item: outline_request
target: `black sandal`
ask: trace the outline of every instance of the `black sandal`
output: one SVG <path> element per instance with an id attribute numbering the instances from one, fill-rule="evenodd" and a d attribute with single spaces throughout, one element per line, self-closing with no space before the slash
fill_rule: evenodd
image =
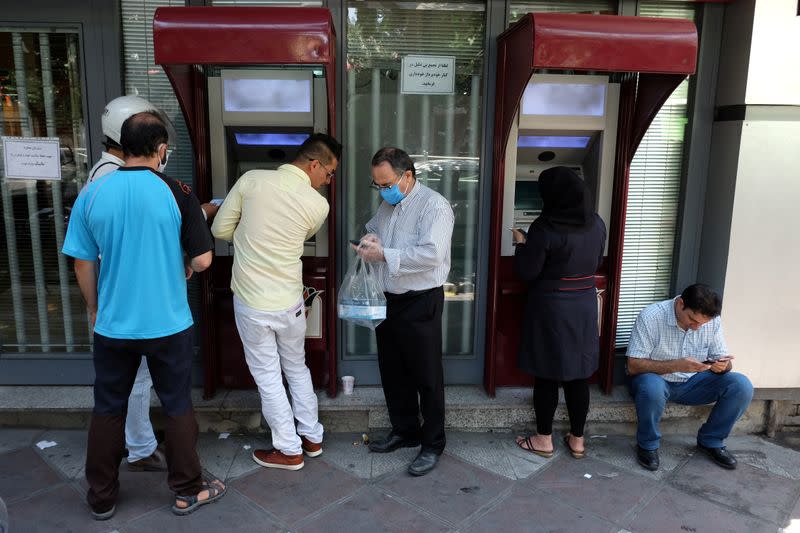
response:
<path id="1" fill-rule="evenodd" d="M 198 499 L 197 494 L 188 496 L 175 495 L 176 500 L 186 503 L 187 507 L 179 507 L 176 505 L 172 505 L 172 512 L 177 515 L 182 516 L 188 515 L 203 505 L 215 502 L 223 496 L 227 490 L 227 486 L 223 486 L 222 490 L 218 487 L 223 483 L 219 480 L 214 480 L 210 482 L 204 480 L 200 492 L 207 490 L 209 495 L 207 499 L 203 500 Z"/>
<path id="2" fill-rule="evenodd" d="M 554 454 L 554 451 L 539 450 L 534 447 L 529 435 L 527 436 L 521 441 L 515 441 L 518 446 L 525 451 L 535 454 L 544 458 L 552 458 Z M 527 445 L 527 447 L 523 446 L 523 443 Z"/>

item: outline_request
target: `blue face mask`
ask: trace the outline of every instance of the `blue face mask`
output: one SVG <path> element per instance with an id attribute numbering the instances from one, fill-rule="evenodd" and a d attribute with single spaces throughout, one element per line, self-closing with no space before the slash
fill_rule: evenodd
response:
<path id="1" fill-rule="evenodd" d="M 398 204 L 400 202 L 405 198 L 406 194 L 400 191 L 399 184 L 401 178 L 398 182 L 391 187 L 387 189 L 380 189 L 380 193 L 382 198 L 388 203 L 393 206 Z"/>

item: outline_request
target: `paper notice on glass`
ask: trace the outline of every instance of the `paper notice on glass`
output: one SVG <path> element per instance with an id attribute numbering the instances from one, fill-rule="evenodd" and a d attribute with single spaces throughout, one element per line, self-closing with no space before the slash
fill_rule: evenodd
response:
<path id="1" fill-rule="evenodd" d="M 450 94 L 454 93 L 455 69 L 455 56 L 430 56 L 408 55 L 402 57 L 401 82 L 401 94 Z"/>
<path id="2" fill-rule="evenodd" d="M 12 179 L 57 180 L 61 180 L 60 144 L 58 138 L 11 137 L 2 137 L 5 178 Z"/>

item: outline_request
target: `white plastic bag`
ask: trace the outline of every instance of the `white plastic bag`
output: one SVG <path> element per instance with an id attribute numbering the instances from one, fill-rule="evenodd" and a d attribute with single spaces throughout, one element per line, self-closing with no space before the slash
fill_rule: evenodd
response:
<path id="1" fill-rule="evenodd" d="M 386 317 L 386 300 L 376 276 L 375 269 L 368 263 L 364 262 L 361 257 L 357 257 L 354 263 L 349 267 L 338 294 L 338 316 L 342 319 L 374 330 Z"/>

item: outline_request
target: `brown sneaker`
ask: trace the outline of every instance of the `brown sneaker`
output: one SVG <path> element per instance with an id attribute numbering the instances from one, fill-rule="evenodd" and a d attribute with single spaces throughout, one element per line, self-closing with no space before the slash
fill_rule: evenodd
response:
<path id="1" fill-rule="evenodd" d="M 322 446 L 322 442 L 318 443 L 314 443 L 304 436 L 301 436 L 302 448 L 305 454 L 310 457 L 316 457 L 322 454 L 323 451 Z"/>
<path id="2" fill-rule="evenodd" d="M 144 472 L 142 471 L 154 472 L 167 471 L 167 465 L 163 443 L 159 445 L 151 456 L 132 462 L 128 463 L 128 470 L 136 472 Z"/>
<path id="3" fill-rule="evenodd" d="M 271 450 L 255 450 L 252 455 L 253 460 L 258 464 L 265 467 L 282 469 L 295 471 L 304 467 L 303 454 L 293 455 L 288 455 L 284 454 L 278 450 L 273 449 Z"/>

